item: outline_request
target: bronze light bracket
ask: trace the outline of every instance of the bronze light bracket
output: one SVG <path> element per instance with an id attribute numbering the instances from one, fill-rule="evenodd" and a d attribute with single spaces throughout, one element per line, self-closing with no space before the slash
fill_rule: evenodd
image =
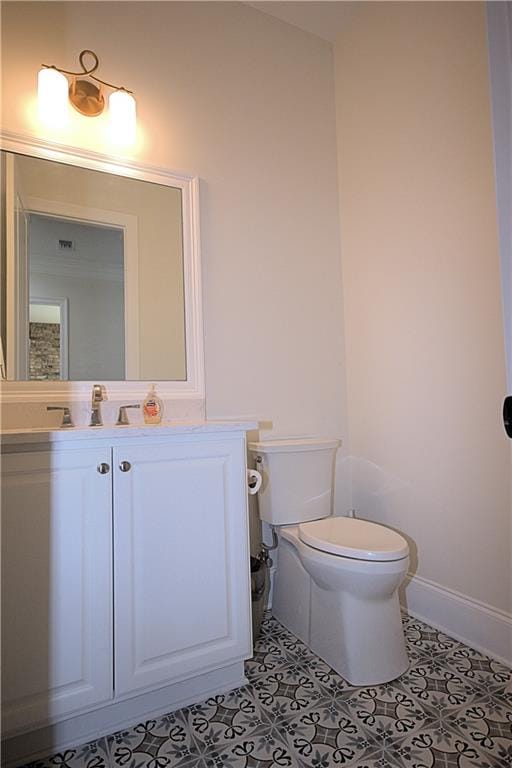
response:
<path id="1" fill-rule="evenodd" d="M 73 78 L 69 87 L 69 99 L 72 105 L 80 114 L 91 117 L 100 115 L 106 106 L 102 86 L 117 90 L 133 93 L 122 86 L 117 86 L 101 79 L 94 75 L 99 66 L 98 56 L 92 51 L 85 49 L 79 55 L 79 62 L 82 68 L 81 72 L 68 71 L 55 66 L 43 64 L 42 67 L 55 69 L 60 72 Z M 89 67 L 83 62 L 86 56 L 92 57 L 94 63 Z"/>

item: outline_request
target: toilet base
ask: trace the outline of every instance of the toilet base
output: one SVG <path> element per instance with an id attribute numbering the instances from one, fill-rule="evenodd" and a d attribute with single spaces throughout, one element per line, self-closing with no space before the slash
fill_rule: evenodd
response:
<path id="1" fill-rule="evenodd" d="M 407 571 L 408 559 L 385 562 L 367 562 L 334 557 L 304 545 L 292 529 L 287 529 L 284 535 L 280 537 L 273 605 L 273 614 L 283 625 L 352 685 L 364 686 L 381 684 L 395 679 L 405 672 L 408 666 L 398 595 L 398 588 Z"/>
<path id="2" fill-rule="evenodd" d="M 405 647 L 398 596 L 394 595 L 389 601 L 363 606 L 346 595 L 341 596 L 336 593 L 319 589 L 312 583 L 311 622 L 309 647 L 351 684 L 357 686 L 365 686 L 381 684 L 394 680 L 406 671 L 409 665 Z M 347 622 L 344 617 L 356 614 L 358 618 Z"/>

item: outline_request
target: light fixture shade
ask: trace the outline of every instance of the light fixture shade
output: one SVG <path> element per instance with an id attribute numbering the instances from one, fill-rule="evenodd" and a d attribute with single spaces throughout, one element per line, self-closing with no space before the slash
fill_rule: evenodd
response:
<path id="1" fill-rule="evenodd" d="M 136 103 L 134 97 L 129 93 L 123 89 L 119 89 L 112 92 L 109 98 L 109 123 L 111 139 L 117 144 L 128 145 L 134 143 L 136 136 Z"/>
<path id="2" fill-rule="evenodd" d="M 49 127 L 56 128 L 60 128 L 65 126 L 68 120 L 68 81 L 64 74 L 52 67 L 45 67 L 40 70 L 38 74 L 38 115 L 41 122 Z"/>

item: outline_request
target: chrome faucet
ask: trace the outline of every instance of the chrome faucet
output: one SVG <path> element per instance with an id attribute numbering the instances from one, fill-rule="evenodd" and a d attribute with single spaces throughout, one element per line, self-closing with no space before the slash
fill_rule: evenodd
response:
<path id="1" fill-rule="evenodd" d="M 102 421 L 100 405 L 104 399 L 103 392 L 101 385 L 95 384 L 92 391 L 91 416 L 89 426 L 93 427 L 96 426 L 102 426 Z"/>

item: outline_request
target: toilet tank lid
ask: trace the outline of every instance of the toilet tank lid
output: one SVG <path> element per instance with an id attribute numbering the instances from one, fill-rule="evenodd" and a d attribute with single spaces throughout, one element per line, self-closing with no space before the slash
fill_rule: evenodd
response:
<path id="1" fill-rule="evenodd" d="M 293 438 L 278 438 L 248 443 L 248 447 L 251 452 L 264 454 L 271 453 L 298 452 L 316 450 L 331 450 L 337 448 L 341 445 L 341 440 L 334 438 L 299 437 Z"/>

